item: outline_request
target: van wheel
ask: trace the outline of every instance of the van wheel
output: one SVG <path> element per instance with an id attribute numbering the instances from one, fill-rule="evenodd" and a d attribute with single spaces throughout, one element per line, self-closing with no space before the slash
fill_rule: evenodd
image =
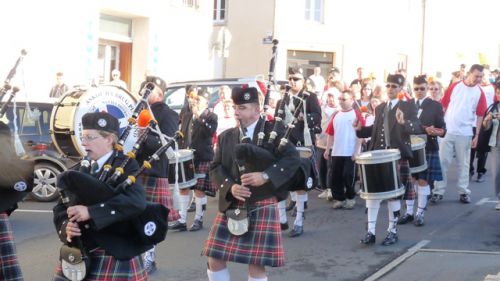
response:
<path id="1" fill-rule="evenodd" d="M 31 195 L 36 201 L 46 202 L 55 200 L 59 195 L 56 184 L 57 176 L 63 171 L 58 167 L 51 163 L 44 162 L 40 162 L 35 164 L 34 173 L 34 186 Z"/>

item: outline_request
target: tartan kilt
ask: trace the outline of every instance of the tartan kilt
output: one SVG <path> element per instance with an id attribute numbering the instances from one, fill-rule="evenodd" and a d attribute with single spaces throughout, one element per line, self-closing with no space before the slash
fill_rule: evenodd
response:
<path id="1" fill-rule="evenodd" d="M 174 209 L 173 200 L 173 194 L 169 187 L 168 178 L 159 178 L 142 175 L 139 179 L 140 179 L 140 184 L 145 188 L 146 194 L 146 198 L 149 202 L 162 204 L 170 210 L 168 216 L 168 221 L 177 221 L 180 217 L 178 211 Z"/>
<path id="2" fill-rule="evenodd" d="M 192 189 L 201 190 L 199 191 L 207 192 L 209 194 L 215 194 L 216 190 L 215 185 L 211 182 L 209 176 L 209 172 L 211 163 L 212 162 L 208 161 L 206 162 L 202 162 L 198 163 L 195 167 L 195 174 L 202 174 L 206 176 L 203 178 L 199 178 L 197 181 L 196 185 L 191 188 Z"/>
<path id="3" fill-rule="evenodd" d="M 281 231 L 276 198 L 271 198 L 256 202 L 253 208 L 274 204 L 270 206 L 258 209 L 250 213 L 250 223 L 248 232 L 241 236 L 232 235 L 227 228 L 227 219 L 225 214 L 218 212 L 202 251 L 202 255 L 225 261 L 247 264 L 251 264 L 264 266 L 279 267 L 284 265 L 284 250 L 282 242 Z"/>
<path id="4" fill-rule="evenodd" d="M 439 152 L 438 150 L 434 151 L 430 151 L 426 150 L 426 154 L 427 168 L 426 170 L 412 175 L 413 176 L 417 179 L 422 179 L 428 182 L 429 183 L 431 183 L 435 181 L 442 181 L 443 179 L 441 167 L 440 163 Z"/>
<path id="5" fill-rule="evenodd" d="M 403 196 L 403 200 L 414 200 L 416 197 L 416 193 L 415 189 L 411 180 L 409 161 L 405 159 L 405 160 L 401 159 L 399 162 L 399 167 L 401 183 L 403 184 L 405 188 L 405 192 Z"/>
<path id="6" fill-rule="evenodd" d="M 114 258 L 113 256 L 107 255 L 103 249 L 99 248 L 90 253 L 91 263 L 89 271 L 85 280 L 88 281 L 145 281 L 148 279 L 148 275 L 144 266 L 142 256 L 137 256 L 127 261 L 121 261 Z M 67 281 L 62 272 L 61 263 L 59 262 L 56 268 L 56 272 L 53 281 Z"/>
<path id="7" fill-rule="evenodd" d="M 5 281 L 20 281 L 24 280 L 22 274 L 21 269 L 19 265 L 16 253 L 16 249 L 11 226 L 7 213 L 0 213 L 0 280 Z"/>

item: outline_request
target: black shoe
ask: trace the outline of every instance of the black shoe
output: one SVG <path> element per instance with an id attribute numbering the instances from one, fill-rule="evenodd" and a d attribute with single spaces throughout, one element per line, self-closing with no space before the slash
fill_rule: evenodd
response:
<path id="1" fill-rule="evenodd" d="M 280 223 L 281 230 L 284 231 L 282 230 L 287 230 L 289 229 L 289 225 L 287 221 L 286 223 Z"/>
<path id="2" fill-rule="evenodd" d="M 407 214 L 403 215 L 398 221 L 398 224 L 402 224 L 400 225 L 407 224 L 408 222 L 412 222 L 414 220 L 414 216 L 409 214 Z"/>
<path id="3" fill-rule="evenodd" d="M 182 223 L 179 221 L 177 221 L 167 227 L 169 228 L 167 229 L 172 230 L 185 231 L 187 230 L 187 226 L 186 223 Z"/>
<path id="4" fill-rule="evenodd" d="M 305 201 L 304 204 L 304 210 L 308 209 L 308 201 Z"/>
<path id="5" fill-rule="evenodd" d="M 389 232 L 384 240 L 381 244 L 381 245 L 386 246 L 392 245 L 398 242 L 398 237 L 397 233 Z"/>
<path id="6" fill-rule="evenodd" d="M 290 211 L 295 207 L 296 203 L 295 201 L 290 201 L 288 205 L 286 206 L 286 210 L 287 212 Z"/>
<path id="7" fill-rule="evenodd" d="M 360 244 L 361 243 L 366 245 L 373 244 L 376 242 L 376 236 L 370 232 L 367 232 L 364 238 L 360 240 Z"/>
<path id="8" fill-rule="evenodd" d="M 289 236 L 290 237 L 297 237 L 302 235 L 303 233 L 303 226 L 300 226 L 294 225 L 293 229 L 290 231 Z"/>
<path id="9" fill-rule="evenodd" d="M 470 196 L 466 194 L 461 194 L 459 199 L 461 203 L 467 204 L 471 202 Z"/>
<path id="10" fill-rule="evenodd" d="M 419 215 L 416 215 L 416 217 L 414 223 L 415 226 L 423 226 L 424 224 L 424 215 L 423 213 Z"/>
<path id="11" fill-rule="evenodd" d="M 199 220 L 198 221 L 197 219 L 193 221 L 193 223 L 189 229 L 189 231 L 197 231 L 203 228 L 203 221 Z"/>
<path id="12" fill-rule="evenodd" d="M 478 173 L 477 177 L 476 182 L 481 183 L 485 181 L 484 177 L 484 173 Z"/>
<path id="13" fill-rule="evenodd" d="M 157 262 L 153 261 L 145 260 L 144 262 L 146 272 L 147 270 L 148 275 L 151 275 L 153 273 L 157 270 L 156 263 Z"/>
<path id="14" fill-rule="evenodd" d="M 432 194 L 431 198 L 430 198 L 429 202 L 433 204 L 437 204 L 439 201 L 443 200 L 443 195 L 437 194 Z"/>
<path id="15" fill-rule="evenodd" d="M 192 201 L 188 209 L 187 208 L 187 212 L 194 212 L 196 209 L 196 205 L 194 201 Z"/>

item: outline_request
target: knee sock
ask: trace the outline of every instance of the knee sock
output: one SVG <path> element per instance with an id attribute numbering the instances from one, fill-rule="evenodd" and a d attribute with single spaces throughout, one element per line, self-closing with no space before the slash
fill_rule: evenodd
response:
<path id="1" fill-rule="evenodd" d="M 178 221 L 182 223 L 186 223 L 187 215 L 187 210 L 189 206 L 190 202 L 190 196 L 188 195 L 180 195 L 179 197 L 180 208 L 179 213 L 180 217 Z"/>
<path id="2" fill-rule="evenodd" d="M 207 270 L 207 274 L 209 281 L 230 281 L 230 276 L 229 272 L 227 268 L 224 269 L 219 271 L 213 272 L 208 269 Z"/>
<path id="3" fill-rule="evenodd" d="M 205 195 L 204 197 L 198 198 L 200 197 L 195 197 L 195 203 L 196 207 L 195 216 L 195 220 L 199 220 L 201 221 L 203 217 L 206 206 L 206 201 L 207 199 Z M 205 205 L 204 203 L 205 201 Z"/>
<path id="4" fill-rule="evenodd" d="M 297 214 L 295 220 L 294 225 L 301 226 L 303 225 L 303 218 L 304 208 L 304 204 L 306 197 L 305 193 L 301 195 L 297 194 L 296 197 L 296 202 Z"/>
<path id="5" fill-rule="evenodd" d="M 414 206 L 415 200 L 405 200 L 406 206 L 406 214 L 411 215 L 413 215 Z"/>
<path id="6" fill-rule="evenodd" d="M 268 279 L 267 277 L 261 278 L 254 278 L 250 276 L 248 276 L 248 281 L 267 281 Z"/>
<path id="7" fill-rule="evenodd" d="M 388 203 L 389 223 L 388 231 L 391 232 L 396 233 L 397 231 L 396 227 L 397 225 L 397 221 L 399 217 L 400 213 L 401 204 L 400 200 L 389 200 Z"/>
<path id="8" fill-rule="evenodd" d="M 285 200 L 278 202 L 279 219 L 281 224 L 283 224 L 287 222 L 286 205 L 286 200 Z"/>
<path id="9" fill-rule="evenodd" d="M 366 199 L 367 214 L 368 220 L 367 227 L 367 231 L 373 234 L 375 234 L 376 229 L 376 225 L 378 213 L 380 206 L 381 200 L 372 199 L 368 199 L 367 201 Z"/>
<path id="10" fill-rule="evenodd" d="M 153 248 L 149 250 L 144 253 L 144 260 L 145 260 L 153 262 L 155 261 L 155 248 L 153 245 Z"/>
<path id="11" fill-rule="evenodd" d="M 290 192 L 291 201 L 295 201 L 296 203 L 297 199 L 297 195 L 296 192 L 292 191 L 293 192 Z"/>
<path id="12" fill-rule="evenodd" d="M 427 205 L 428 195 L 430 195 L 430 186 L 428 185 L 424 186 L 418 186 L 418 204 L 417 215 L 419 215 L 423 214 L 425 210 Z"/>

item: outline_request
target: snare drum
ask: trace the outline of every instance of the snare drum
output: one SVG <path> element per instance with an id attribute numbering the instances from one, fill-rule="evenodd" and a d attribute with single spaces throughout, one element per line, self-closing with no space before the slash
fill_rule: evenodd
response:
<path id="1" fill-rule="evenodd" d="M 419 137 L 415 136 L 411 136 L 411 148 L 413 156 L 413 158 L 409 160 L 410 172 L 412 174 L 418 173 L 426 170 L 427 168 L 426 155 L 425 151 L 426 141 L 423 139 Z"/>
<path id="2" fill-rule="evenodd" d="M 359 196 L 364 199 L 388 199 L 397 197 L 402 195 L 405 193 L 405 189 L 401 182 L 398 166 L 399 159 L 401 158 L 400 151 L 397 149 L 388 149 L 384 150 L 375 150 L 361 153 L 356 159 L 356 163 L 360 165 L 361 175 L 363 184 L 363 188 Z"/>
<path id="3" fill-rule="evenodd" d="M 300 158 L 311 158 L 312 156 L 312 150 L 310 148 L 306 147 L 296 147 L 296 148 L 299 153 Z"/>
<path id="4" fill-rule="evenodd" d="M 174 153 L 174 157 L 169 157 L 168 180 L 170 184 L 176 183 L 176 157 L 177 159 L 178 167 L 177 172 L 178 178 L 177 180 L 179 189 L 189 188 L 196 185 L 198 177 L 195 174 L 194 156 L 193 151 L 185 149 L 180 149 Z"/>
<path id="5" fill-rule="evenodd" d="M 79 157 L 85 155 L 80 138 L 82 131 L 82 118 L 85 113 L 105 111 L 116 117 L 119 121 L 121 134 L 128 124 L 127 120 L 133 113 L 137 100 L 132 94 L 116 86 L 102 86 L 95 87 L 72 89 L 65 93 L 54 105 L 50 121 L 50 131 L 52 140 L 57 150 L 64 155 L 72 157 Z M 137 140 L 138 134 L 137 129 L 132 129 L 124 145 L 124 152 L 130 151 Z"/>

